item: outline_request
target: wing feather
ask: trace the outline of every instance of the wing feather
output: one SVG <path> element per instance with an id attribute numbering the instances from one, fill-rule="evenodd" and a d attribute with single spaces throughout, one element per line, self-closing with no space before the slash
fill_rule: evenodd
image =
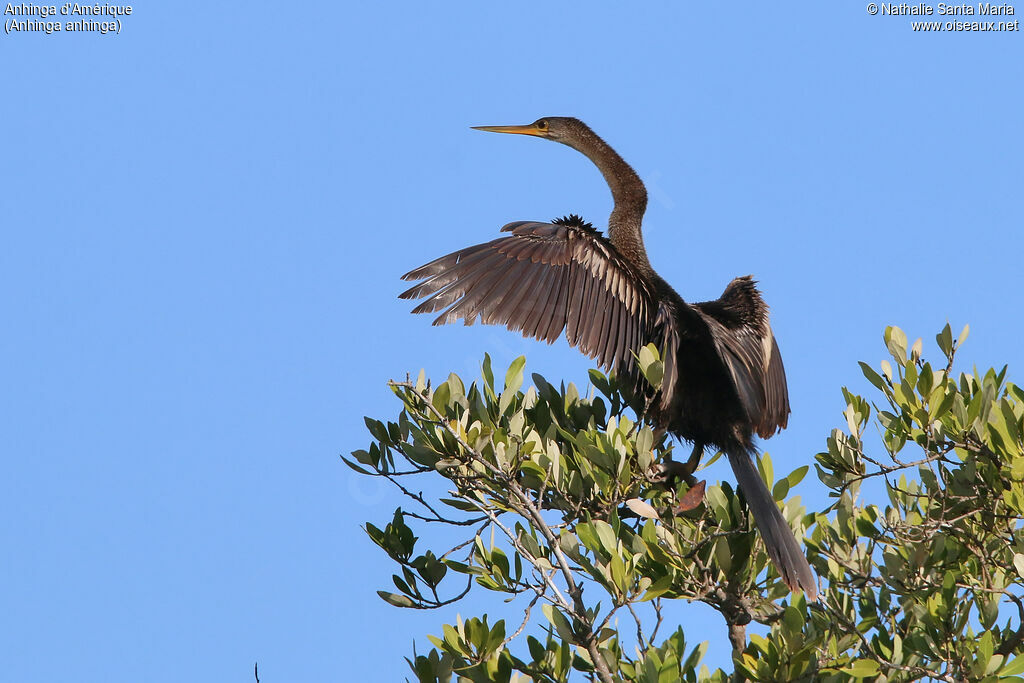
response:
<path id="1" fill-rule="evenodd" d="M 526 292 L 531 285 L 531 277 L 537 265 L 530 261 L 520 261 L 511 268 L 509 275 L 509 286 L 505 288 L 504 294 L 500 301 L 495 304 L 492 317 L 485 322 L 489 324 L 500 324 L 512 327 L 516 325 L 516 310 L 521 303 Z M 515 331 L 519 331 L 521 327 L 515 327 Z"/>
<path id="2" fill-rule="evenodd" d="M 462 318 L 466 325 L 472 325 L 482 311 L 481 306 L 502 282 L 502 274 L 496 267 L 507 265 L 496 258 L 481 262 L 476 271 L 466 283 L 457 285 L 461 291 L 462 297 L 434 321 L 435 325 L 450 323 Z M 493 267 L 485 269 L 488 264 Z"/>
<path id="3" fill-rule="evenodd" d="M 548 268 L 541 271 L 536 283 L 527 296 L 528 302 L 528 310 L 525 320 L 523 331 L 530 336 L 538 339 L 542 338 L 540 331 L 541 327 L 540 322 L 544 312 L 544 306 L 547 300 L 548 289 L 551 285 L 555 269 Z"/>
<path id="4" fill-rule="evenodd" d="M 500 278 L 499 285 L 495 287 L 487 298 L 483 300 L 482 305 L 485 309 L 484 314 L 481 319 L 484 324 L 507 324 L 511 317 L 511 309 L 520 298 L 522 289 L 530 285 L 531 281 L 530 277 L 536 266 L 528 261 L 517 261 L 509 264 L 507 273 Z"/>
<path id="5" fill-rule="evenodd" d="M 492 252 L 493 247 L 498 240 L 467 248 L 439 258 L 402 276 L 403 280 L 411 281 L 431 278 L 428 281 L 446 283 L 453 280 L 451 268 L 456 265 L 468 266 L 474 259 L 489 256 Z M 423 295 L 411 295 L 418 287 L 413 287 L 402 294 L 399 298 L 419 298 Z M 447 278 L 439 277 L 447 273 L 449 274 Z"/>
<path id="6" fill-rule="evenodd" d="M 605 303 L 605 298 L 600 296 L 603 292 L 597 287 L 592 285 L 588 293 L 588 301 L 584 310 L 588 312 L 585 322 L 587 330 L 585 351 L 603 365 L 607 365 L 607 360 L 603 353 L 604 343 L 613 333 L 606 321 L 609 308 Z"/>
<path id="7" fill-rule="evenodd" d="M 589 294 L 592 287 L 592 280 L 588 276 L 588 272 L 582 265 L 574 269 L 577 280 L 577 285 L 575 293 L 575 299 L 569 303 L 575 310 L 575 326 L 573 332 L 573 337 L 569 339 L 570 344 L 578 346 L 586 352 L 587 339 L 585 335 L 587 330 L 586 326 L 588 317 L 593 314 L 587 307 Z"/>
<path id="8" fill-rule="evenodd" d="M 692 305 L 707 324 L 717 351 L 728 371 L 745 412 L 756 432 L 765 439 L 786 426 L 790 409 L 784 368 L 779 350 L 768 321 L 768 307 L 763 301 L 752 279 L 747 276 L 732 280 L 719 300 Z"/>
<path id="9" fill-rule="evenodd" d="M 620 313 L 622 306 L 619 300 L 613 298 L 605 304 L 605 320 L 606 334 L 601 352 L 603 357 L 609 359 L 609 364 L 618 357 L 615 354 L 618 343 L 618 338 L 621 333 L 620 324 Z"/>
<path id="10" fill-rule="evenodd" d="M 551 344 L 561 335 L 566 323 L 566 280 L 568 268 L 564 267 L 557 267 L 555 276 L 556 281 L 550 289 L 549 301 L 546 306 L 542 329 L 544 333 L 541 338 Z"/>
<path id="11" fill-rule="evenodd" d="M 771 348 L 766 376 L 766 408 L 764 418 L 757 428 L 757 432 L 761 437 L 766 438 L 787 426 L 790 407 L 785 371 L 780 352 L 773 334 L 771 340 Z"/>
<path id="12" fill-rule="evenodd" d="M 484 324 L 501 324 L 524 335 L 552 342 L 564 332 L 567 341 L 608 369 L 633 367 L 633 355 L 654 326 L 647 316 L 652 307 L 652 287 L 601 234 L 583 225 L 521 221 L 507 224 L 502 230 L 510 235 L 448 254 L 403 275 L 404 280 L 420 281 L 399 296 L 405 299 L 424 299 L 413 312 L 441 312 L 434 324 L 448 324 L 460 319 L 469 325 L 479 318 Z"/>
<path id="13" fill-rule="evenodd" d="M 585 271 L 581 268 L 570 268 L 567 277 L 569 281 L 567 289 L 567 312 L 566 337 L 569 344 L 573 346 L 578 346 L 579 334 L 579 327 L 582 307 L 580 303 L 584 292 L 584 281 Z"/>

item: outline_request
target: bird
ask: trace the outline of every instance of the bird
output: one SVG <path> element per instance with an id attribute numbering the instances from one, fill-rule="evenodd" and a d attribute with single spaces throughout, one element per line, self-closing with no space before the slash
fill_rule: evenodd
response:
<path id="1" fill-rule="evenodd" d="M 642 386 L 636 353 L 651 342 L 660 350 L 664 365 L 662 384 L 656 395 L 648 385 L 646 415 L 656 427 L 695 445 L 687 464 L 666 462 L 668 476 L 693 473 L 706 446 L 714 446 L 727 457 L 769 555 L 784 583 L 793 591 L 802 590 L 810 601 L 818 600 L 815 574 L 754 464 L 757 451 L 754 436 L 768 438 L 787 426 L 790 409 L 786 377 L 781 355 L 769 323 L 769 311 L 751 275 L 733 279 L 717 300 L 689 304 L 654 270 L 649 261 L 641 230 L 647 203 L 646 187 L 636 172 L 610 145 L 578 118 L 550 116 L 526 125 L 472 127 L 481 131 L 532 136 L 564 144 L 585 155 L 601 171 L 614 200 L 606 237 L 575 213 L 549 222 L 515 221 L 501 228 L 508 235 L 445 255 L 401 276 L 417 284 L 398 295 L 402 299 L 425 299 L 413 309 L 413 313 L 439 313 L 433 325 L 457 322 L 495 324 L 551 344 L 564 334 L 568 343 L 618 375 Z"/>

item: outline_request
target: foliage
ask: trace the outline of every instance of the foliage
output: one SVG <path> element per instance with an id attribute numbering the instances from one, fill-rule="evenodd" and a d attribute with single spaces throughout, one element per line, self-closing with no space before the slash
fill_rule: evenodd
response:
<path id="1" fill-rule="evenodd" d="M 862 371 L 878 393 L 871 401 L 844 388 L 846 430 L 834 429 L 814 466 L 834 502 L 824 511 L 807 514 L 791 492 L 809 470 L 806 465 L 776 480 L 769 455 L 761 457 L 760 470 L 798 536 L 804 536 L 809 557 L 823 584 L 820 604 L 789 593 L 771 565 L 740 495 L 727 483 L 708 486 L 698 507 L 677 504 L 691 485 L 667 486 L 658 471 L 673 446 L 632 410 L 616 378 L 591 370 L 596 396 L 581 396 L 573 384 L 556 388 L 539 375 L 523 390 L 525 359 L 514 360 L 499 391 L 487 356 L 480 381 L 468 387 L 454 374 L 433 389 L 424 379 L 390 383 L 404 407 L 394 423 L 365 419 L 374 442 L 345 461 L 360 473 L 388 478 L 411 501 L 382 529 L 367 522 L 365 531 L 401 569 L 392 579 L 397 592 L 378 591 L 383 599 L 401 608 L 435 608 L 459 600 L 474 587 L 506 595 L 522 609 L 511 624 L 476 617 L 443 626 L 429 653 L 408 659 L 418 681 L 569 681 L 573 671 L 600 681 L 917 681 L 1024 681 L 1024 534 L 1024 391 L 1005 380 L 1006 370 L 953 374 L 954 357 L 968 329 L 954 342 L 949 325 L 936 337 L 944 362 L 934 367 L 923 359 L 920 339 L 910 347 L 898 327 L 884 332 L 891 360 L 881 362 L 881 373 L 862 363 Z M 721 614 L 734 647 L 734 671 L 711 670 L 701 662 L 707 644 L 688 644 L 681 629 L 662 635 L 662 605 L 676 598 L 707 603 Z M 450 526 L 458 538 L 442 549 L 420 549 L 413 526 Z M 450 495 L 435 499 L 413 491 L 409 479 L 441 476 Z M 646 377 L 657 385 L 661 372 L 657 352 L 650 346 L 639 355 Z M 768 627 L 765 637 L 744 632 L 751 620 Z M 866 445 L 873 424 L 880 435 L 876 454 Z"/>

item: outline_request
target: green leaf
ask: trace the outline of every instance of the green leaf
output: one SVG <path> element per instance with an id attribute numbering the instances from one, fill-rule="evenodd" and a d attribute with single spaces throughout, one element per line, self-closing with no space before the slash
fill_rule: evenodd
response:
<path id="1" fill-rule="evenodd" d="M 966 340 L 968 336 L 969 332 L 969 325 L 965 324 L 956 342 L 956 348 L 959 349 Z"/>
<path id="2" fill-rule="evenodd" d="M 590 369 L 588 372 L 591 382 L 597 390 L 601 392 L 604 396 L 609 396 L 611 392 L 611 388 L 607 377 L 597 369 Z"/>
<path id="3" fill-rule="evenodd" d="M 660 361 L 656 361 L 648 365 L 644 370 L 644 376 L 654 389 L 660 389 L 661 387 L 664 376 L 664 363 Z"/>
<path id="4" fill-rule="evenodd" d="M 785 629 L 791 636 L 796 636 L 802 633 L 805 620 L 803 615 L 794 606 L 790 605 L 784 610 L 782 622 Z"/>
<path id="5" fill-rule="evenodd" d="M 696 669 L 697 666 L 703 658 L 709 646 L 709 641 L 704 641 L 695 647 L 684 663 L 683 667 L 684 671 L 687 670 Z M 681 627 L 677 632 L 679 635 L 680 643 L 682 640 L 682 632 Z"/>
<path id="6" fill-rule="evenodd" d="M 543 644 L 533 636 L 527 636 L 527 643 L 530 654 L 534 661 L 539 661 L 545 656 L 547 651 Z"/>
<path id="7" fill-rule="evenodd" d="M 891 382 L 893 381 L 893 372 L 890 363 L 886 360 L 882 360 L 880 364 L 881 369 L 887 380 Z"/>
<path id="8" fill-rule="evenodd" d="M 951 330 L 949 323 L 947 322 L 943 329 L 936 337 L 936 342 L 940 349 L 947 358 L 952 354 L 953 348 Z"/>
<path id="9" fill-rule="evenodd" d="M 443 414 L 446 412 L 451 394 L 447 381 L 439 385 L 435 390 L 431 399 L 431 403 L 434 407 L 436 409 Z"/>
<path id="10" fill-rule="evenodd" d="M 790 486 L 787 479 L 783 478 L 776 482 L 772 490 L 772 497 L 777 501 L 784 501 L 788 495 L 790 488 Z"/>
<path id="11" fill-rule="evenodd" d="M 577 525 L 576 532 L 580 542 L 588 549 L 593 552 L 598 552 L 602 547 L 592 523 L 581 523 Z M 571 537 L 571 533 L 567 532 L 563 532 L 560 536 L 564 538 Z"/>
<path id="12" fill-rule="evenodd" d="M 867 364 L 863 362 L 859 362 L 863 374 L 869 381 L 873 385 L 880 390 L 886 392 L 888 388 L 885 382 L 880 375 L 876 372 Z"/>
<path id="13" fill-rule="evenodd" d="M 628 508 L 641 517 L 649 519 L 660 519 L 659 515 L 656 509 L 648 503 L 638 498 L 633 498 L 625 501 L 625 504 Z"/>
<path id="14" fill-rule="evenodd" d="M 596 532 L 602 548 L 610 555 L 616 554 L 617 542 L 614 531 L 610 525 L 602 520 L 594 520 L 592 523 L 593 527 Z"/>
<path id="15" fill-rule="evenodd" d="M 987 669 L 994 652 L 993 640 L 991 631 L 986 631 L 978 641 L 978 649 L 977 653 L 980 672 L 984 673 Z"/>
<path id="16" fill-rule="evenodd" d="M 768 486 L 772 486 L 774 483 L 774 475 L 772 462 L 769 454 L 766 452 L 755 458 L 761 478 L 765 481 Z"/>
<path id="17" fill-rule="evenodd" d="M 339 456 L 343 461 L 347 465 L 352 469 L 361 474 L 367 475 L 371 475 L 370 472 L 360 467 L 353 462 L 349 461 L 345 456 L 341 455 Z M 362 453 L 366 453 L 363 450 Z"/>
<path id="18" fill-rule="evenodd" d="M 525 355 L 521 355 L 512 362 L 506 374 L 503 392 L 510 391 L 514 393 L 519 390 L 523 382 L 523 371 L 526 361 Z"/>
<path id="19" fill-rule="evenodd" d="M 845 672 L 856 678 L 866 678 L 876 676 L 879 672 L 879 664 L 873 660 L 865 659 L 860 659 L 850 666 L 841 669 Z"/>
<path id="20" fill-rule="evenodd" d="M 508 414 L 508 410 L 512 403 L 518 396 L 518 391 L 507 390 L 502 393 L 499 402 L 499 412 L 503 415 Z"/>
<path id="21" fill-rule="evenodd" d="M 402 445 L 402 453 L 411 461 L 416 464 L 426 467 L 434 467 L 441 458 L 440 454 L 434 451 L 433 448 L 417 443 L 406 443 Z"/>
<path id="22" fill-rule="evenodd" d="M 658 353 L 654 344 L 648 344 L 640 349 L 638 355 L 638 359 L 641 369 L 648 366 L 658 359 Z"/>
<path id="23" fill-rule="evenodd" d="M 729 574 L 733 563 L 732 553 L 727 538 L 723 537 L 715 540 L 714 551 L 715 557 L 721 570 L 727 575 Z"/>
<path id="24" fill-rule="evenodd" d="M 705 500 L 711 507 L 714 510 L 716 518 L 722 523 L 729 521 L 728 502 L 724 493 L 720 486 L 713 486 L 706 489 L 705 494 Z"/>
<path id="25" fill-rule="evenodd" d="M 570 624 L 566 617 L 556 608 L 550 604 L 546 603 L 542 605 L 542 611 L 549 621 L 554 627 L 560 638 L 569 643 L 575 643 L 575 637 Z"/>
<path id="26" fill-rule="evenodd" d="M 1017 571 L 1018 575 L 1022 578 L 1024 578 L 1024 554 L 1016 553 L 1013 557 L 1013 563 L 1014 567 Z"/>
<path id="27" fill-rule="evenodd" d="M 641 372 L 654 389 L 660 389 L 664 374 L 664 363 L 660 359 L 660 355 L 657 348 L 654 344 L 648 344 L 639 350 L 637 357 L 639 367 Z"/>
<path id="28" fill-rule="evenodd" d="M 911 348 L 911 358 L 916 361 L 916 360 L 920 359 L 923 347 L 922 339 L 918 338 L 914 343 Z"/>
<path id="29" fill-rule="evenodd" d="M 890 326 L 885 329 L 884 338 L 888 349 L 893 358 L 901 365 L 905 365 L 907 358 L 907 339 L 906 334 L 898 327 Z"/>
<path id="30" fill-rule="evenodd" d="M 494 380 L 491 359 L 489 354 L 485 353 L 482 365 L 482 376 L 486 386 L 491 389 L 491 395 L 494 396 Z"/>
<path id="31" fill-rule="evenodd" d="M 409 597 L 384 591 L 377 591 L 378 595 L 387 602 L 397 607 L 410 608 L 415 607 L 415 603 Z"/>
<path id="32" fill-rule="evenodd" d="M 785 478 L 791 488 L 796 487 L 804 478 L 809 470 L 809 465 L 803 465 L 796 469 Z"/>
<path id="33" fill-rule="evenodd" d="M 371 434 L 376 440 L 386 444 L 390 443 L 388 432 L 383 423 L 377 420 L 364 416 L 364 422 Z"/>
<path id="34" fill-rule="evenodd" d="M 1024 673 L 1024 656 L 1018 656 L 1001 668 L 997 673 L 1002 677 L 1015 676 Z"/>

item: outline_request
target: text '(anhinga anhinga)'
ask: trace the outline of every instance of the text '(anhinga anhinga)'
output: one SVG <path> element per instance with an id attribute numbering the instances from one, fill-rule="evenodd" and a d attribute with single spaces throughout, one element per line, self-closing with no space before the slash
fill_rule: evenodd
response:
<path id="1" fill-rule="evenodd" d="M 599 169 L 610 187 L 614 202 L 606 238 L 575 215 L 549 223 L 518 221 L 502 228 L 512 235 L 454 252 L 407 273 L 402 279 L 421 282 L 400 295 L 403 299 L 427 298 L 413 310 L 417 313 L 443 311 L 433 324 L 447 324 L 462 318 L 468 326 L 480 318 L 484 324 L 500 324 L 531 337 L 552 342 L 564 332 L 569 343 L 623 377 L 638 378 L 634 353 L 650 342 L 662 350 L 665 368 L 660 394 L 650 397 L 648 415 L 658 426 L 695 445 L 691 466 L 695 466 L 706 444 L 715 446 L 727 456 L 770 555 L 784 582 L 793 590 L 802 589 L 810 600 L 818 599 L 814 574 L 754 464 L 754 433 L 765 439 L 786 426 L 790 410 L 784 366 L 769 324 L 768 309 L 750 276 L 734 279 L 716 301 L 688 304 L 650 267 L 640 227 L 647 203 L 646 189 L 635 171 L 587 125 L 572 117 L 546 117 L 528 125 L 477 127 L 485 131 L 531 135 L 566 144 L 587 156 Z"/>

